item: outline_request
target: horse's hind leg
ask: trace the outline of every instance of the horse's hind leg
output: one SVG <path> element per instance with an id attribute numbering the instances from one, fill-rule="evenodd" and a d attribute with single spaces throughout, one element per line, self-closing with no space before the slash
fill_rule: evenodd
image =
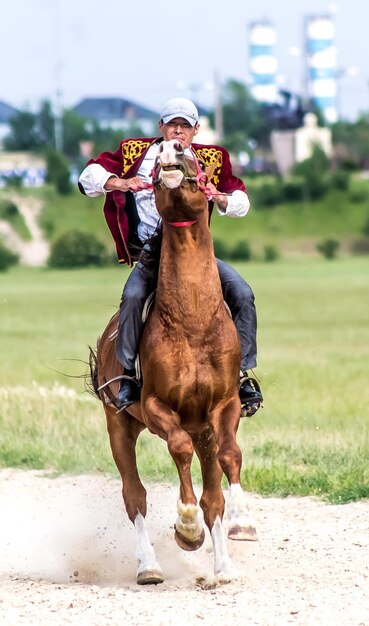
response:
<path id="1" fill-rule="evenodd" d="M 113 456 L 122 480 L 122 493 L 128 516 L 135 527 L 137 535 L 137 542 L 136 555 L 138 564 L 137 579 L 137 584 L 155 584 L 163 582 L 163 574 L 148 536 L 145 523 L 145 518 L 147 510 L 146 499 L 146 491 L 138 475 L 136 460 L 136 444 L 138 436 L 145 426 L 124 411 L 118 414 L 111 408 L 105 407 L 109 437 Z"/>
<path id="2" fill-rule="evenodd" d="M 212 416 L 212 424 L 219 449 L 217 454 L 220 465 L 228 480 L 229 488 L 229 494 L 227 506 L 228 520 L 228 538 L 235 540 L 240 540 L 257 541 L 257 535 L 255 526 L 250 514 L 245 495 L 240 484 L 240 475 L 242 460 L 242 453 L 236 441 L 236 435 L 240 412 L 239 411 L 239 402 L 238 399 L 234 402 L 232 401 L 217 414 Z"/>
<path id="3" fill-rule="evenodd" d="M 199 509 L 193 487 L 191 475 L 191 465 L 194 451 L 191 437 L 180 427 L 178 415 L 170 410 L 168 406 L 154 396 L 150 396 L 145 399 L 144 406 L 148 428 L 167 442 L 168 449 L 177 467 L 180 483 L 180 495 L 177 507 L 178 515 L 175 526 L 175 540 L 183 550 L 196 550 L 202 545 L 205 535 L 199 516 Z"/>
<path id="4" fill-rule="evenodd" d="M 200 462 L 203 482 L 203 492 L 200 500 L 200 504 L 204 514 L 204 520 L 210 532 L 213 544 L 214 556 L 214 573 L 219 580 L 227 581 L 234 577 L 233 567 L 228 552 L 222 524 L 224 512 L 224 498 L 221 486 L 221 481 L 223 472 L 217 459 L 218 447 L 213 432 L 208 429 L 200 434 L 193 435 L 193 441 L 196 452 Z"/>

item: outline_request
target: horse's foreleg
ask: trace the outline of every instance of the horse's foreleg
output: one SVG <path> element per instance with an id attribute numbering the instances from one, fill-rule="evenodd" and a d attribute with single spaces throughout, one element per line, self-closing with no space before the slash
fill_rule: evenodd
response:
<path id="1" fill-rule="evenodd" d="M 242 454 L 236 440 L 236 434 L 239 421 L 239 401 L 236 399 L 223 408 L 221 412 L 213 416 L 212 424 L 214 429 L 215 436 L 219 447 L 218 454 L 218 459 L 221 467 L 227 478 L 229 486 L 229 495 L 227 509 L 229 521 L 228 526 L 228 535 L 230 539 L 256 541 L 257 537 L 255 526 L 250 514 L 245 495 L 240 484 L 240 476 L 242 461 Z"/>
<path id="2" fill-rule="evenodd" d="M 147 426 L 151 432 L 155 433 L 167 442 L 167 446 L 177 468 L 180 482 L 180 494 L 177 506 L 178 515 L 175 526 L 175 539 L 181 548 L 187 550 L 196 550 L 203 544 L 205 534 L 199 516 L 199 509 L 193 487 L 191 475 L 191 466 L 194 450 L 190 435 L 181 428 L 178 415 L 155 396 L 149 396 L 143 403 Z"/>
<path id="3" fill-rule="evenodd" d="M 140 512 L 135 517 L 134 523 L 137 535 L 137 541 L 136 556 L 138 564 L 137 577 L 137 583 L 141 585 L 148 584 L 155 584 L 162 583 L 164 579 L 161 568 L 156 558 L 153 547 L 150 542 L 145 523 L 145 519 Z"/>
<path id="4" fill-rule="evenodd" d="M 240 483 L 229 484 L 229 489 L 227 506 L 228 520 L 228 537 L 233 540 L 250 541 L 257 541 L 258 539 L 254 521 L 253 520 L 243 491 Z"/>
<path id="5" fill-rule="evenodd" d="M 112 409 L 106 407 L 107 424 L 111 447 L 113 456 L 122 480 L 122 493 L 128 516 L 135 527 L 137 535 L 137 546 L 136 555 L 138 564 L 137 579 L 138 584 L 146 584 L 163 582 L 163 577 L 161 569 L 149 540 L 145 525 L 145 518 L 147 509 L 146 500 L 146 491 L 139 478 L 136 461 L 136 444 L 138 436 L 145 426 L 130 416 L 124 411 L 118 414 Z"/>
<path id="6" fill-rule="evenodd" d="M 112 454 L 122 480 L 122 490 L 123 498 L 129 519 L 133 522 L 138 512 L 145 516 L 146 514 L 146 491 L 139 478 L 136 462 L 136 444 L 138 436 L 145 426 L 134 419 L 123 411 L 117 414 L 115 409 L 110 409 L 106 410 L 107 416 L 107 426 Z"/>
<path id="7" fill-rule="evenodd" d="M 225 539 L 222 523 L 224 512 L 224 499 L 223 492 L 221 488 L 221 481 L 223 473 L 217 458 L 218 448 L 214 434 L 208 429 L 200 434 L 193 435 L 193 443 L 200 462 L 203 482 L 203 492 L 200 500 L 200 504 L 204 514 L 204 520 L 210 532 L 212 540 L 214 553 L 214 573 L 219 580 L 229 580 L 235 576 L 231 560 L 229 556 Z"/>

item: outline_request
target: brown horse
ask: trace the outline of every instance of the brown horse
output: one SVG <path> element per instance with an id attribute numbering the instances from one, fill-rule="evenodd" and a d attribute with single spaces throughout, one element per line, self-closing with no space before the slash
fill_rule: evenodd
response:
<path id="1" fill-rule="evenodd" d="M 214 572 L 218 579 L 230 579 L 234 574 L 222 527 L 225 504 L 221 483 L 223 471 L 229 483 L 228 506 L 228 538 L 242 540 L 257 540 L 256 534 L 240 484 L 241 452 L 236 440 L 241 408 L 238 392 L 240 364 L 240 346 L 235 326 L 225 306 L 209 228 L 208 199 L 204 191 L 204 181 L 195 158 L 189 160 L 178 141 L 163 142 L 157 161 L 154 188 L 157 209 L 162 219 L 162 241 L 159 273 L 154 308 L 145 325 L 140 345 L 140 362 L 142 377 L 141 401 L 120 412 L 113 406 L 118 382 L 107 383 L 121 374 L 122 369 L 115 357 L 115 340 L 118 322 L 118 313 L 112 318 L 98 344 L 95 374 L 95 386 L 104 405 L 112 452 L 123 482 L 123 497 L 128 515 L 137 530 L 138 584 L 162 583 L 163 575 L 146 531 L 146 493 L 137 471 L 135 447 L 138 436 L 144 428 L 164 439 L 177 468 L 180 483 L 175 538 L 181 548 L 193 551 L 203 545 L 204 535 L 191 477 L 191 462 L 195 451 L 200 461 L 204 489 L 200 501 L 205 522 L 211 534 L 214 552 Z"/>

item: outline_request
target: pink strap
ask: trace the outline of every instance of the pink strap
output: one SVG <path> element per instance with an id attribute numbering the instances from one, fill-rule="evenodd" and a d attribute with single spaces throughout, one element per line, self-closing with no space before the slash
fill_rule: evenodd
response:
<path id="1" fill-rule="evenodd" d="M 177 227 L 187 227 L 191 226 L 197 222 L 197 220 L 191 220 L 193 221 L 188 221 L 170 222 L 169 221 L 167 222 L 170 226 Z"/>
<path id="2" fill-rule="evenodd" d="M 196 181 L 199 189 L 204 192 L 208 201 L 212 200 L 213 196 L 213 192 L 209 188 L 207 185 L 208 180 L 205 172 L 201 169 L 195 152 L 191 146 L 190 149 L 193 155 L 196 166 L 197 172 Z M 217 192 L 216 196 L 226 196 L 227 194 L 221 192 Z"/>
<path id="3" fill-rule="evenodd" d="M 135 190 L 132 189 L 131 191 L 135 193 L 144 189 L 153 189 L 154 187 L 152 183 L 142 183 L 144 184 Z"/>
<path id="4" fill-rule="evenodd" d="M 189 148 L 191 152 L 196 165 L 196 183 L 199 189 L 205 193 L 208 202 L 212 200 L 213 196 L 213 192 L 212 192 L 207 185 L 207 176 L 205 172 L 200 168 L 199 162 L 195 152 L 191 145 L 186 144 L 182 144 L 184 148 Z M 157 154 L 150 176 L 154 180 L 156 172 L 156 166 L 159 158 Z M 170 225 L 177 226 L 186 226 L 191 225 L 196 222 L 174 222 Z M 151 183 L 145 183 L 141 189 L 153 189 L 154 185 Z M 227 194 L 219 192 L 215 195 L 226 196 Z"/>

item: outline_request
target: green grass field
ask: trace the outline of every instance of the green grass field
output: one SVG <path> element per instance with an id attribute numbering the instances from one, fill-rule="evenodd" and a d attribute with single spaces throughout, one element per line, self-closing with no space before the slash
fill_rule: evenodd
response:
<path id="1" fill-rule="evenodd" d="M 369 181 L 352 178 L 350 192 L 330 191 L 322 199 L 312 202 L 292 202 L 268 208 L 255 208 L 252 204 L 252 209 L 244 220 L 222 218 L 214 211 L 212 221 L 212 232 L 214 239 L 220 239 L 227 245 L 233 246 L 238 242 L 246 239 L 255 258 L 262 256 L 264 245 L 271 244 L 275 246 L 283 258 L 299 258 L 303 256 L 319 256 L 316 250 L 316 244 L 326 238 L 335 238 L 341 243 L 340 253 L 347 254 L 354 239 L 362 236 L 362 229 L 369 219 Z M 71 196 L 59 196 L 49 185 L 40 189 L 22 190 L 18 193 L 26 195 L 34 195 L 43 201 L 44 207 L 40 222 L 51 241 L 69 229 L 78 229 L 98 236 L 112 252 L 115 246 L 102 214 L 103 198 L 87 198 L 75 190 Z M 352 200 L 354 192 L 363 194 L 361 200 L 357 201 Z M 0 190 L 0 200 L 8 196 L 7 190 Z"/>
<path id="2" fill-rule="evenodd" d="M 252 420 L 241 420 L 238 439 L 243 452 L 243 484 L 246 489 L 265 494 L 316 494 L 338 503 L 369 496 L 369 401 L 368 378 L 369 348 L 369 257 L 328 260 L 317 259 L 241 264 L 236 267 L 254 287 L 258 312 L 259 365 L 257 371 L 265 397 L 265 406 Z M 119 266 L 109 269 L 64 271 L 15 268 L 1 275 L 0 337 L 2 358 L 0 362 L 0 465 L 5 466 L 52 469 L 58 472 L 100 471 L 115 472 L 105 429 L 104 415 L 101 404 L 84 391 L 84 377 L 87 371 L 88 344 L 93 345 L 119 304 L 121 290 L 129 270 Z M 144 432 L 139 443 L 139 466 L 145 480 L 176 480 L 176 472 L 162 441 Z M 194 462 L 195 476 L 199 477 L 198 464 Z"/>

